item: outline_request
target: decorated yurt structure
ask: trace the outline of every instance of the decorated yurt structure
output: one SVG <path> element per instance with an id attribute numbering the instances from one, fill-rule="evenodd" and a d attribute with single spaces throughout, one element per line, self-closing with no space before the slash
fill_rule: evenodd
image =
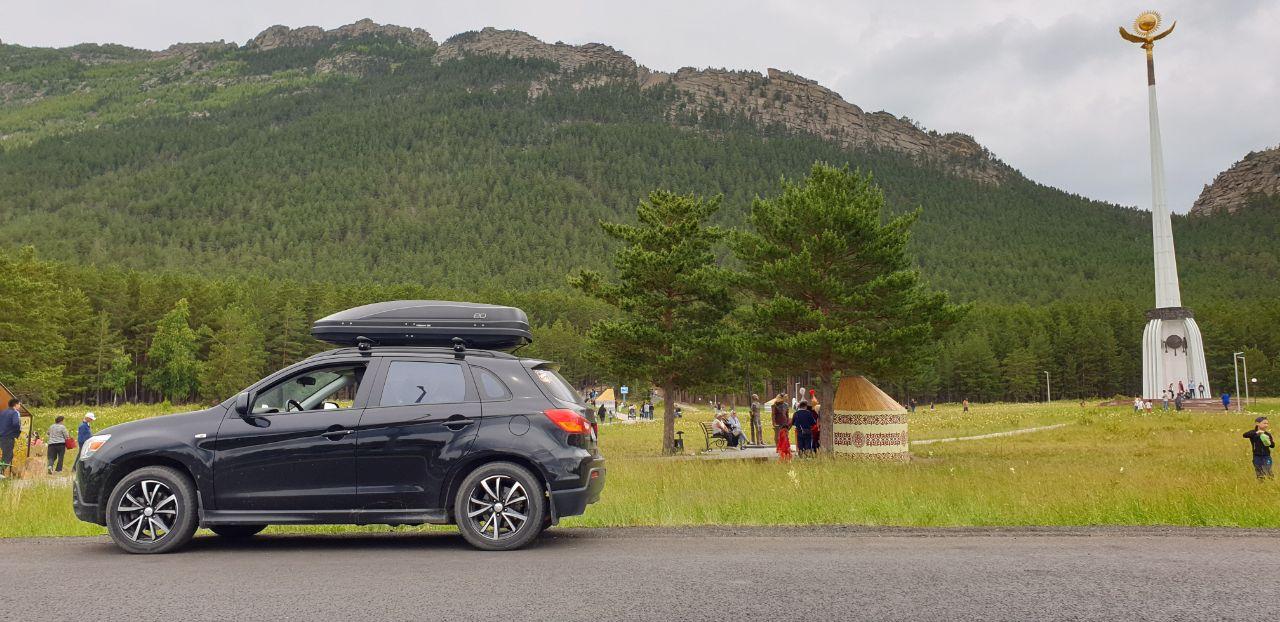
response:
<path id="1" fill-rule="evenodd" d="M 891 461 L 906 461 L 910 459 L 908 440 L 908 411 L 863 376 L 850 376 L 842 379 L 835 394 L 832 413 L 834 437 L 834 450 L 836 454 L 861 459 Z"/>

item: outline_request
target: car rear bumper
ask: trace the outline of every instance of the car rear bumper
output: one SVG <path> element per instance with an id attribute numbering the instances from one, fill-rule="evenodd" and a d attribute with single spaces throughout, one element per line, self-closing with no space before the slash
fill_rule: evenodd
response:
<path id="1" fill-rule="evenodd" d="M 605 484 L 606 472 L 602 459 L 595 464 L 590 469 L 586 486 L 570 489 L 551 491 L 551 497 L 554 507 L 554 515 L 557 520 L 564 517 L 584 514 L 587 506 L 599 500 Z"/>

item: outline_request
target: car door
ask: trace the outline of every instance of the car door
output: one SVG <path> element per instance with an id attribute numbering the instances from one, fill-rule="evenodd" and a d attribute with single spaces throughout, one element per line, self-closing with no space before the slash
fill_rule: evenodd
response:
<path id="1" fill-rule="evenodd" d="M 377 522 L 379 513 L 429 513 L 442 509 L 441 495 L 445 477 L 451 465 L 466 454 L 479 426 L 481 410 L 469 370 L 463 362 L 443 359 L 388 358 L 380 374 L 381 380 L 359 422 L 357 457 L 358 497 L 366 521 Z"/>
<path id="2" fill-rule="evenodd" d="M 369 362 L 363 361 L 310 366 L 296 369 L 250 393 L 249 412 L 243 417 L 232 411 L 220 427 L 213 448 L 216 507 L 220 511 L 276 513 L 305 512 L 351 513 L 356 507 L 356 430 L 371 383 L 364 382 Z"/>

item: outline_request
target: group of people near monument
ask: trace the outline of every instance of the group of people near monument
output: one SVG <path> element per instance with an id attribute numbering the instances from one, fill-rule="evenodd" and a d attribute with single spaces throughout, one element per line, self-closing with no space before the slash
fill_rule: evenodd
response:
<path id="1" fill-rule="evenodd" d="M 735 407 L 725 411 L 717 409 L 711 424 L 713 436 L 725 439 L 729 447 L 745 450 L 748 445 L 766 446 L 761 414 L 764 405 L 770 406 L 773 429 L 773 443 L 779 456 L 785 459 L 791 458 L 792 434 L 794 430 L 796 451 L 803 455 L 815 454 L 820 446 L 820 404 L 811 390 L 809 399 L 795 399 L 785 393 L 779 394 L 767 404 L 762 405 L 758 395 L 752 394 L 750 403 L 748 427 L 744 428 Z"/>

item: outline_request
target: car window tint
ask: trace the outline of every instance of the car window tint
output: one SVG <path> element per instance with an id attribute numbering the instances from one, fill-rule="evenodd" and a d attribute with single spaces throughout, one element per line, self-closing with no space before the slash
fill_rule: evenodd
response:
<path id="1" fill-rule="evenodd" d="M 504 400 L 512 398 L 512 394 L 504 382 L 493 373 L 486 369 L 478 367 L 472 367 L 474 372 L 479 381 L 482 395 L 485 400 Z"/>
<path id="2" fill-rule="evenodd" d="M 465 401 L 465 383 L 462 367 L 456 364 L 446 363 L 395 361 L 390 365 L 379 402 L 381 406 L 394 406 L 420 404 L 456 403 Z"/>

